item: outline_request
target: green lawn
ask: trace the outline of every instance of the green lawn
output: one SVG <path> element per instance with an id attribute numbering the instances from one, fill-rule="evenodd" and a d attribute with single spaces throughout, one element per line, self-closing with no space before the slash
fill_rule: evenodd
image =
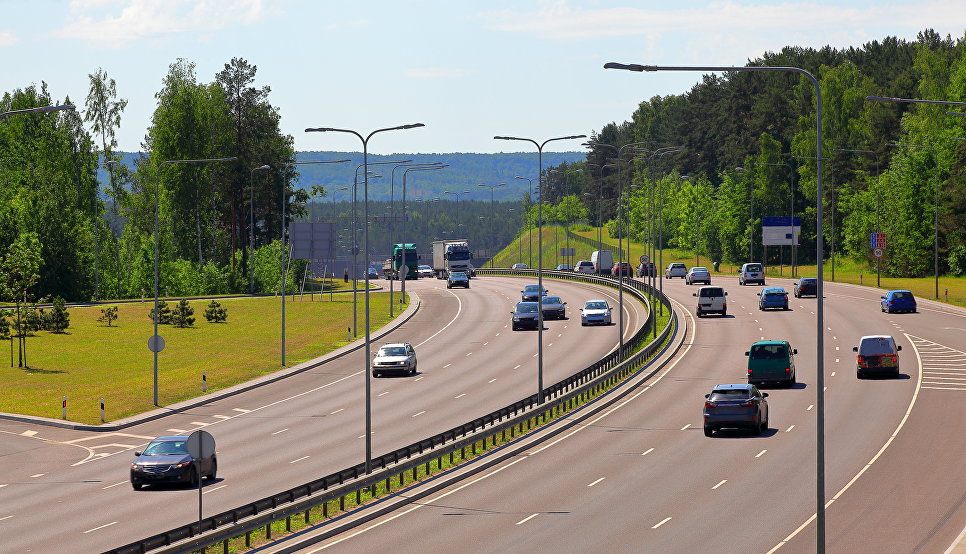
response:
<path id="1" fill-rule="evenodd" d="M 71 325 L 66 334 L 39 333 L 27 339 L 29 368 L 0 368 L 4 392 L 0 397 L 0 411 L 5 412 L 61 418 L 61 396 L 68 396 L 68 420 L 92 424 L 100 423 L 99 398 L 105 398 L 105 418 L 110 421 L 153 409 L 153 357 L 146 344 L 154 329 L 149 316 L 152 302 L 117 304 L 119 317 L 112 328 L 97 322 L 101 308 L 70 308 Z M 201 395 L 202 372 L 207 374 L 208 392 L 222 389 L 280 369 L 280 299 L 276 297 L 221 299 L 221 305 L 229 311 L 227 324 L 210 324 L 202 317 L 207 301 L 191 301 L 196 320 L 193 328 L 180 329 L 164 324 L 159 331 L 167 345 L 159 356 L 159 404 L 168 405 Z M 287 298 L 286 309 L 286 364 L 295 365 L 347 344 L 347 329 L 352 323 L 352 294 L 322 295 Z M 371 328 L 377 328 L 389 321 L 388 292 L 370 293 Z M 358 295 L 359 336 L 365 321 L 363 294 Z M 397 291 L 395 315 L 402 312 Z M 13 342 L 13 364 L 17 363 L 16 341 Z"/>

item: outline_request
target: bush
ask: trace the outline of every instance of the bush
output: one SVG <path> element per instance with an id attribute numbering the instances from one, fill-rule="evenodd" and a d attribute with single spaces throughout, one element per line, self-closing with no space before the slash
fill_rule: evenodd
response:
<path id="1" fill-rule="evenodd" d="M 961 276 L 966 275 L 966 245 L 958 245 L 950 250 L 948 257 L 948 262 L 951 273 L 956 276 Z"/>
<path id="2" fill-rule="evenodd" d="M 227 319 L 227 310 L 221 307 L 220 303 L 213 299 L 212 299 L 203 315 L 209 323 L 224 323 Z"/>
<path id="3" fill-rule="evenodd" d="M 97 320 L 98 322 L 107 323 L 107 327 L 111 327 L 113 322 L 118 319 L 118 309 L 115 305 L 111 307 L 101 309 L 101 316 Z"/>
<path id="4" fill-rule="evenodd" d="M 65 301 L 63 298 L 58 296 L 53 300 L 52 309 L 47 318 L 46 329 L 54 333 L 63 333 L 69 327 L 70 315 L 66 308 Z"/>
<path id="5" fill-rule="evenodd" d="M 172 313 L 165 300 L 158 300 L 158 306 L 159 318 L 156 320 L 154 307 L 151 310 L 149 316 L 152 321 L 155 321 L 159 324 L 172 324 Z"/>
<path id="6" fill-rule="evenodd" d="M 174 309 L 171 315 L 173 324 L 179 328 L 191 327 L 196 319 L 192 316 L 194 312 L 186 299 L 182 299 Z"/>
<path id="7" fill-rule="evenodd" d="M 11 316 L 10 312 L 6 310 L 0 310 L 0 340 L 8 340 L 10 337 L 10 324 L 7 319 L 7 318 Z"/>

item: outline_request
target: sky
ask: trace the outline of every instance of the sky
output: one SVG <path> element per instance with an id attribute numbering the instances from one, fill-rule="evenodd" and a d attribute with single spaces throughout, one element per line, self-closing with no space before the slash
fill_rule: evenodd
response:
<path id="1" fill-rule="evenodd" d="M 199 82 L 210 83 L 234 56 L 258 67 L 254 85 L 271 87 L 269 101 L 280 110 L 282 132 L 293 136 L 298 151 L 362 151 L 360 138 L 345 133 L 305 133 L 305 127 L 351 128 L 364 136 L 377 129 L 420 122 L 426 127 L 376 134 L 368 143 L 372 153 L 516 152 L 536 150 L 532 144 L 494 140 L 495 134 L 525 137 L 541 142 L 552 137 L 593 133 L 608 123 L 628 120 L 639 103 L 653 97 L 685 93 L 702 78 L 699 72 L 636 73 L 602 69 L 605 62 L 690 66 L 738 66 L 787 46 L 848 48 L 892 36 L 912 41 L 925 28 L 960 39 L 966 29 L 966 2 L 943 0 L 684 1 L 530 0 L 363 0 L 31 0 L 0 0 L 0 93 L 46 82 L 53 99 L 68 98 L 82 109 L 89 86 L 89 75 L 102 68 L 115 80 L 119 97 L 129 100 L 117 133 L 120 151 L 139 151 L 156 105 L 155 96 L 170 65 L 180 57 L 194 64 Z M 581 151 L 580 140 L 549 142 L 546 151 Z"/>

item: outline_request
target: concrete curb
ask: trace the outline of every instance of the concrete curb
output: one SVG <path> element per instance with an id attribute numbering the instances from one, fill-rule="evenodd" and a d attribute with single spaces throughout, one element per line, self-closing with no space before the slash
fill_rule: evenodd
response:
<path id="1" fill-rule="evenodd" d="M 75 430 L 102 432 L 113 432 L 185 411 L 275 382 L 317 367 L 359 349 L 365 345 L 365 338 L 360 338 L 353 342 L 316 358 L 231 387 L 202 396 L 133 416 L 100 425 L 92 425 L 42 417 L 0 412 L 0 419 Z M 412 297 L 408 307 L 394 319 L 371 335 L 371 340 L 376 340 L 393 331 L 411 319 L 420 308 L 420 300 L 416 292 L 407 292 Z"/>

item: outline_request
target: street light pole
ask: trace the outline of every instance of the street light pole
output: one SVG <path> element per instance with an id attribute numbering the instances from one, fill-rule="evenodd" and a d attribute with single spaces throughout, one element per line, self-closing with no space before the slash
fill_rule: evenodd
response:
<path id="1" fill-rule="evenodd" d="M 366 474 L 371 474 L 371 374 L 369 366 L 371 358 L 369 283 L 367 270 L 365 278 L 365 367 L 365 377 L 366 427 L 366 447 L 365 470 Z M 352 134 L 359 138 L 362 143 L 364 160 L 363 164 L 364 172 L 364 216 L 365 226 L 364 236 L 365 250 L 368 254 L 369 215 L 368 210 L 368 157 L 367 148 L 368 142 L 376 133 L 395 130 L 402 130 L 423 127 L 423 123 L 416 123 L 386 128 L 382 128 L 371 132 L 365 137 L 355 130 L 325 127 L 315 128 L 306 128 L 304 132 L 336 132 Z"/>
<path id="2" fill-rule="evenodd" d="M 491 195 L 491 203 L 490 207 L 491 215 L 491 223 L 495 223 L 495 214 L 493 204 L 494 196 L 493 196 L 495 187 L 496 188 L 505 186 L 505 183 L 501 183 L 494 185 L 481 183 L 477 186 L 484 187 L 489 187 Z M 491 269 L 493 266 L 493 258 L 491 255 L 489 262 Z"/>
<path id="3" fill-rule="evenodd" d="M 533 266 L 532 245 L 532 234 L 529 226 L 527 226 L 528 244 L 528 266 Z M 532 203 L 532 178 L 528 178 L 520 176 L 515 176 L 514 179 L 528 180 L 528 198 Z M 529 214 L 529 210 L 525 210 L 522 217 L 526 218 Z"/>
<path id="4" fill-rule="evenodd" d="M 154 297 L 153 326 L 154 334 L 149 342 L 153 355 L 153 404 L 159 407 L 158 380 L 158 355 L 163 345 L 158 330 L 160 316 L 159 309 L 159 226 L 160 182 L 164 167 L 168 165 L 186 163 L 193 164 L 234 161 L 238 158 L 235 157 L 222 158 L 196 159 L 168 160 L 160 163 L 156 179 L 154 217 L 154 233 L 155 237 L 154 260 Z"/>
<path id="5" fill-rule="evenodd" d="M 250 276 L 249 293 L 254 296 L 254 253 L 255 249 L 254 228 L 254 175 L 255 171 L 268 169 L 272 168 L 268 163 L 260 166 L 256 167 L 251 170 L 250 183 L 250 195 L 249 199 L 250 209 L 249 250 L 249 255 L 248 266 Z"/>
<path id="6" fill-rule="evenodd" d="M 823 159 L 822 108 L 821 88 L 817 79 L 809 72 L 796 67 L 746 66 L 735 66 L 725 67 L 719 66 L 699 67 L 664 66 L 614 63 L 606 63 L 604 69 L 620 69 L 640 72 L 669 71 L 729 72 L 741 71 L 760 72 L 794 72 L 806 77 L 810 80 L 814 88 L 816 97 L 816 151 L 817 173 L 817 222 L 818 238 L 816 242 L 817 256 L 817 315 L 816 328 L 817 342 L 816 346 L 817 372 L 816 394 L 817 398 L 816 455 L 816 519 L 817 529 L 816 538 L 818 554 L 824 554 L 826 542 L 825 485 L 825 449 L 824 354 L 823 247 L 821 238 L 823 231 L 823 217 L 822 208 L 823 186 L 822 163 Z"/>
<path id="7" fill-rule="evenodd" d="M 547 139 L 540 143 L 533 139 L 527 138 L 507 136 L 493 136 L 497 140 L 506 140 L 530 142 L 536 146 L 538 153 L 538 190 L 540 197 L 538 205 L 538 262 L 537 266 L 538 280 L 538 299 L 537 303 L 538 323 L 538 343 L 537 347 L 538 367 L 538 385 L 537 400 L 538 404 L 542 404 L 544 400 L 543 385 L 543 321 L 542 298 L 543 291 L 542 280 L 543 276 L 542 259 L 542 206 L 545 187 L 541 185 L 543 180 L 542 165 L 542 150 L 547 143 L 554 141 L 567 140 L 581 138 L 586 138 L 586 135 L 573 135 Z"/>

